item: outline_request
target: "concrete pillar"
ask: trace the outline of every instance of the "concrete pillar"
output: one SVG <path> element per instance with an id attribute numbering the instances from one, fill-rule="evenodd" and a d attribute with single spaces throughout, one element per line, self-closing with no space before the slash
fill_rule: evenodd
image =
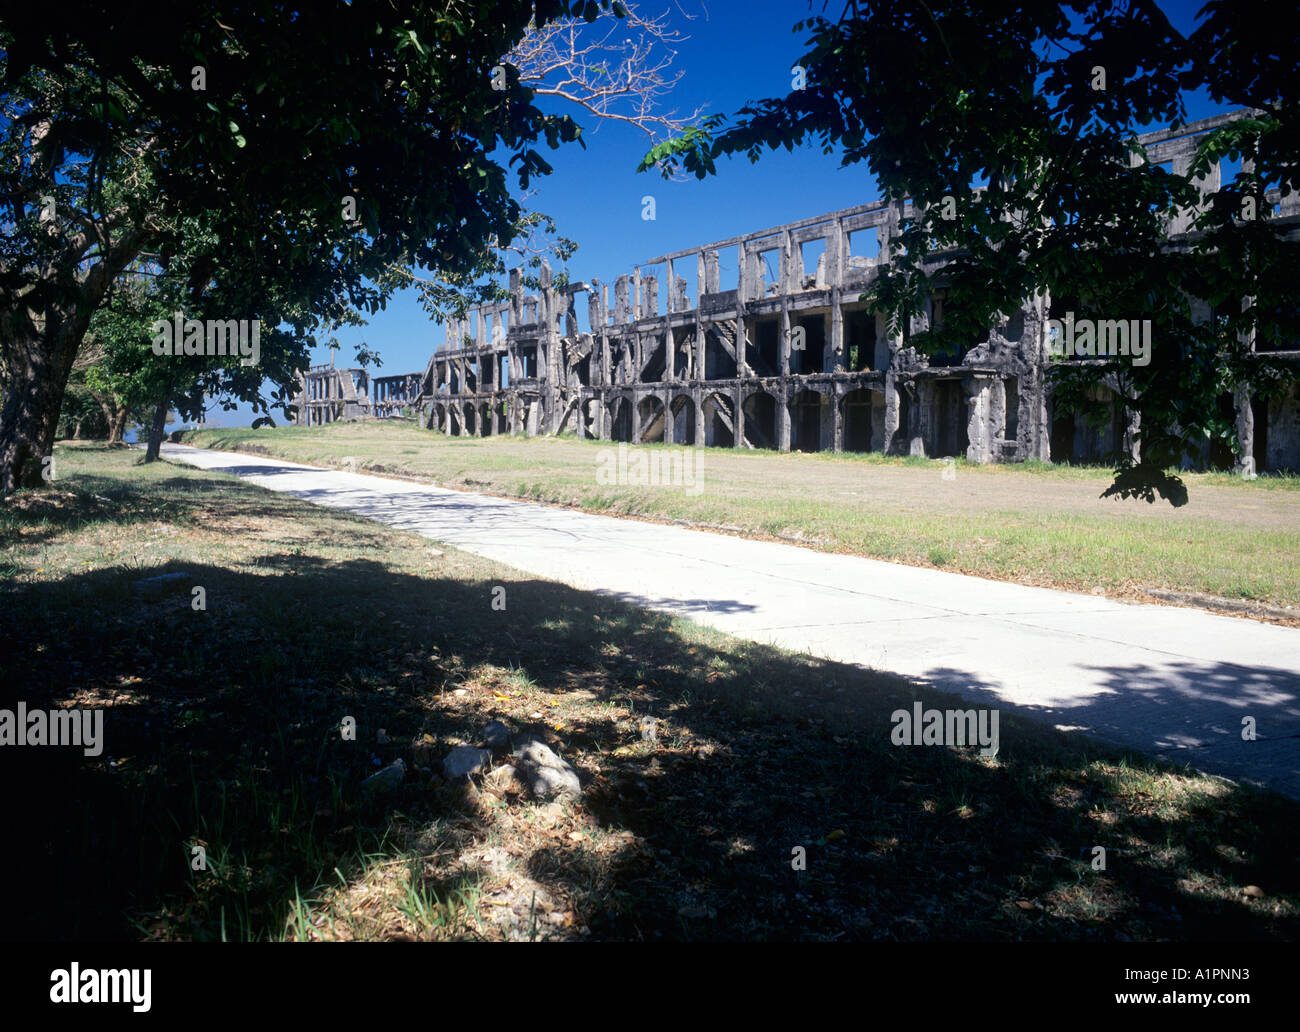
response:
<path id="1" fill-rule="evenodd" d="M 648 275 L 640 280 L 640 303 L 638 313 L 638 319 L 649 319 L 658 317 L 658 278 L 652 275 Z"/>
<path id="2" fill-rule="evenodd" d="M 791 341 L 790 336 L 791 322 L 787 299 L 782 298 L 781 327 L 779 339 L 779 372 L 782 377 L 790 375 L 790 359 Z"/>
<path id="3" fill-rule="evenodd" d="M 988 464 L 992 458 L 992 436 L 990 413 L 990 400 L 991 386 L 989 380 L 978 377 L 966 377 L 962 382 L 968 408 L 967 428 L 968 444 L 966 455 L 967 461 L 977 464 Z"/>
<path id="4" fill-rule="evenodd" d="M 837 219 L 826 239 L 826 247 L 823 258 L 824 262 L 824 276 L 826 284 L 837 292 L 832 297 L 838 297 L 838 287 L 843 283 L 845 254 L 847 253 L 846 237 L 842 221 Z"/>
<path id="5" fill-rule="evenodd" d="M 842 403 L 843 396 L 846 392 L 845 385 L 832 383 L 830 388 L 831 418 L 831 435 L 830 448 L 835 453 L 841 453 L 844 449 L 844 425 Z"/>
<path id="6" fill-rule="evenodd" d="M 989 383 L 989 404 L 988 423 L 990 430 L 990 446 L 992 450 L 991 460 L 997 460 L 1001 454 L 998 442 L 1006 440 L 1007 402 L 1005 382 L 1000 376 Z"/>
<path id="7" fill-rule="evenodd" d="M 827 337 L 829 344 L 826 355 L 825 372 L 836 373 L 846 371 L 844 347 L 843 314 L 840 302 L 840 293 L 838 288 L 831 288 L 831 310 L 829 320 L 830 325 Z"/>
<path id="8" fill-rule="evenodd" d="M 629 321 L 629 277 L 625 275 L 617 279 L 615 285 L 615 298 L 614 321 L 616 326 L 621 326 Z"/>
<path id="9" fill-rule="evenodd" d="M 701 298 L 706 294 L 718 293 L 720 288 L 719 277 L 719 260 L 717 251 L 701 251 L 697 256 L 697 298 Z"/>
<path id="10" fill-rule="evenodd" d="M 933 381 L 916 381 L 912 407 L 913 418 L 912 425 L 909 429 L 909 455 L 927 455 L 927 442 L 933 441 L 934 411 L 934 397 L 935 391 Z"/>
<path id="11" fill-rule="evenodd" d="M 745 399 L 743 387 L 739 381 L 733 390 L 734 394 L 733 435 L 733 445 L 737 448 L 745 448 L 745 419 L 743 405 Z"/>
<path id="12" fill-rule="evenodd" d="M 741 267 L 742 286 L 740 292 L 740 299 L 742 303 L 746 303 L 761 299 L 764 295 L 760 285 L 762 283 L 760 255 L 759 251 L 750 249 L 742 244 L 739 249 L 742 256 Z"/>
<path id="13" fill-rule="evenodd" d="M 789 404 L 789 389 L 787 384 L 783 382 L 778 386 L 776 394 L 776 423 L 778 451 L 783 452 L 789 452 L 791 445 L 791 426 Z"/>
<path id="14" fill-rule="evenodd" d="M 802 252 L 794 243 L 790 232 L 786 229 L 782 236 L 782 245 L 780 255 L 779 288 L 782 295 L 788 295 L 796 291 L 802 276 Z"/>
<path id="15" fill-rule="evenodd" d="M 896 439 L 900 432 L 900 406 L 899 388 L 896 376 L 892 370 L 886 373 L 885 382 L 885 419 L 882 452 L 887 455 L 893 453 L 896 447 Z"/>

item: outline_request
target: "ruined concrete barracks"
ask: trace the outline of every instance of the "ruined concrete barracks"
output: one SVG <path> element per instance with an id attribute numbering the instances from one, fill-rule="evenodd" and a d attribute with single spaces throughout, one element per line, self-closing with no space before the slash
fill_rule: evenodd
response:
<path id="1" fill-rule="evenodd" d="M 912 211 L 910 202 L 877 202 L 653 258 L 612 282 L 575 282 L 557 290 L 548 267 L 542 267 L 540 293 L 525 294 L 518 269 L 511 274 L 510 300 L 469 310 L 466 320 L 448 322 L 446 346 L 433 354 L 423 374 L 370 380 L 364 371 L 316 367 L 303 375 L 296 422 L 307 425 L 393 413 L 405 407 L 419 413 L 425 425 L 452 435 L 569 433 L 600 440 L 813 451 L 870 451 L 989 461 L 1088 461 L 1132 445 L 1132 430 L 1112 400 L 1110 421 L 1099 429 L 1055 407 L 1050 384 L 1047 321 L 1068 316 L 1059 302 L 1030 301 L 980 342 L 925 357 L 888 332 L 886 318 L 858 300 L 888 260 L 889 242 Z M 1224 396 L 1224 415 L 1234 414 L 1245 451 L 1259 470 L 1300 470 L 1300 397 L 1295 384 L 1282 400 Z M 1140 137 L 1150 159 L 1184 173 L 1195 151 L 1197 136 L 1237 115 L 1227 115 Z M 1300 197 L 1274 192 L 1271 216 L 1300 236 Z M 938 288 L 911 331 L 943 327 L 945 291 Z M 1204 449 L 1189 456 L 1194 463 L 1231 464 L 1231 453 Z M 1190 212 L 1170 224 L 1171 240 L 1188 232 Z M 1220 169 L 1199 183 L 1204 193 L 1219 189 Z M 1300 348 L 1280 354 L 1300 364 Z M 1097 399 L 1113 397 L 1103 386 Z"/>

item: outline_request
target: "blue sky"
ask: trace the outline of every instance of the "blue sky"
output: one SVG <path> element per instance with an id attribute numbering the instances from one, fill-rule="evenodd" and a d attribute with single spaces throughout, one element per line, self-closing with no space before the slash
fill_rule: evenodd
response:
<path id="1" fill-rule="evenodd" d="M 818 145 L 766 153 L 756 165 L 743 156 L 720 161 L 716 177 L 669 183 L 655 173 L 634 172 L 647 147 L 647 138 L 635 128 L 569 110 L 584 127 L 585 149 L 572 144 L 545 153 L 554 173 L 537 182 L 528 206 L 555 217 L 560 233 L 577 241 L 580 248 L 568 265 L 574 279 L 611 281 L 654 256 L 877 199 L 878 191 L 862 165 L 841 170 L 838 154 L 823 155 Z M 689 37 L 678 46 L 675 66 L 685 73 L 667 106 L 685 115 L 696 108 L 731 115 L 748 101 L 789 93 L 792 67 L 805 50 L 806 31 L 795 36 L 791 27 L 814 11 L 807 2 L 766 0 L 641 0 L 644 12 L 671 11 L 671 24 Z M 444 329 L 429 318 L 411 291 L 397 295 L 366 326 L 341 332 L 337 365 L 352 366 L 356 344 L 364 341 L 379 352 L 384 363 L 377 375 L 422 372 L 432 351 L 444 342 Z M 1161 3 L 1181 32 L 1191 31 L 1200 3 Z M 226 413 L 217 406 L 209 413 L 210 425 L 249 425 L 253 413 L 244 406 Z M 1189 118 L 1204 117 L 1218 109 L 1201 97 L 1188 100 Z M 642 220 L 642 197 L 655 197 L 656 219 Z M 312 355 L 312 363 L 329 362 L 330 352 L 322 347 Z"/>

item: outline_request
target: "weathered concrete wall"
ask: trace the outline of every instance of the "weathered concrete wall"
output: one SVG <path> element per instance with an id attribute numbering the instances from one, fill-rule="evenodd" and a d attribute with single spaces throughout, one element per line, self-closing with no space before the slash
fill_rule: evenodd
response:
<path id="1" fill-rule="evenodd" d="M 1271 400 L 1267 404 L 1268 418 L 1266 433 L 1266 469 L 1283 470 L 1300 473 L 1300 385 L 1294 384 L 1283 398 Z"/>

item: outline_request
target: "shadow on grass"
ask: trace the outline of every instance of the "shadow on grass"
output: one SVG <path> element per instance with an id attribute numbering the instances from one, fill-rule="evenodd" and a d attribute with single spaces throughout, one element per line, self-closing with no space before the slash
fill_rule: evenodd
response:
<path id="1" fill-rule="evenodd" d="M 401 555 L 411 539 L 339 513 L 311 513 L 371 560 L 273 550 L 248 573 L 197 562 L 182 565 L 207 592 L 207 611 L 191 609 L 189 580 L 179 594 L 149 601 L 132 594 L 132 571 L 98 570 L 0 589 L 6 646 L 0 668 L 6 705 L 104 707 L 104 754 L 88 758 L 77 748 L 0 748 L 5 793 L 2 877 L 16 892 L 0 919 L 0 937 L 54 939 L 280 937 L 295 917 L 295 900 L 354 883 L 374 861 L 410 865 L 428 923 L 453 936 L 478 934 L 442 901 L 486 891 L 493 875 L 485 855 L 514 846 L 524 872 L 572 909 L 578 927 L 600 938 L 819 939 L 1295 939 L 1300 835 L 1295 802 L 1224 784 L 1193 793 L 1155 762 L 1065 737 L 1003 712 L 998 762 L 980 762 L 972 750 L 892 746 L 890 714 L 920 698 L 929 706 L 967 708 L 958 698 L 863 669 L 681 630 L 670 619 L 605 597 L 454 558 L 431 576 Z M 546 738 L 579 770 L 586 792 L 576 811 L 610 838 L 554 832 L 503 842 L 485 814 L 528 804 L 442 781 L 439 760 L 455 743 L 475 743 L 491 718 Z M 87 477 L 76 489 L 120 500 L 119 523 L 170 520 L 279 518 L 305 509 L 297 502 L 194 474 L 133 489 Z M 365 776 L 401 756 L 411 768 L 398 791 L 375 799 L 358 790 Z M 641 743 L 639 719 L 657 717 L 658 743 Z M 209 871 L 190 870 L 193 846 L 205 848 Z M 459 868 L 425 862 L 441 854 L 467 858 Z M 492 610 L 493 586 L 506 587 L 507 610 Z M 1109 850 L 1104 872 L 1090 866 L 1096 845 Z M 356 718 L 356 742 L 339 734 L 345 715 Z M 1243 900 L 1239 888 L 1260 884 L 1266 898 Z M 375 918 L 373 937 L 403 937 Z M 806 851 L 806 871 L 791 868 L 795 848 Z M 1087 708 L 1068 711 L 1072 723 L 1087 723 Z"/>

